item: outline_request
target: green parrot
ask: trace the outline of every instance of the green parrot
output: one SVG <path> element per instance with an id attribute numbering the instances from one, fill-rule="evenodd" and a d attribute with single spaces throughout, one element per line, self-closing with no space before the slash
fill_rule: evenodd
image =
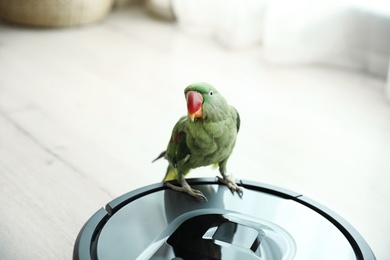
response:
<path id="1" fill-rule="evenodd" d="M 169 164 L 163 181 L 177 180 L 181 186 L 180 187 L 167 183 L 168 187 L 174 190 L 187 193 L 202 202 L 208 201 L 201 191 L 192 189 L 185 179 L 190 170 L 198 167 L 212 165 L 217 165 L 222 178 L 218 177 L 221 182 L 227 185 L 232 192 L 237 192 L 241 197 L 243 192 L 241 188 L 237 185 L 232 177 L 226 174 L 226 165 L 235 145 L 237 136 L 240 126 L 240 118 L 236 109 L 228 104 L 221 94 L 210 84 L 201 82 L 202 83 L 194 83 L 185 88 L 184 93 L 186 98 L 187 104 L 188 115 L 181 117 L 174 127 L 166 151 L 162 152 L 153 162 L 163 157 L 168 160 Z"/>

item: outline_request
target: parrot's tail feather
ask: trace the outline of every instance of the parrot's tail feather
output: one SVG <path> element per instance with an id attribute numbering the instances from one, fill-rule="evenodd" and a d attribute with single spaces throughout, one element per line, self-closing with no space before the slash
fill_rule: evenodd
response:
<path id="1" fill-rule="evenodd" d="M 166 152 L 167 151 L 163 151 L 157 158 L 152 161 L 152 163 L 161 158 L 165 156 Z"/>
<path id="2" fill-rule="evenodd" d="M 163 180 L 164 181 L 177 180 L 178 174 L 178 173 L 177 169 L 176 169 L 172 167 L 168 166 L 167 172 Z"/>

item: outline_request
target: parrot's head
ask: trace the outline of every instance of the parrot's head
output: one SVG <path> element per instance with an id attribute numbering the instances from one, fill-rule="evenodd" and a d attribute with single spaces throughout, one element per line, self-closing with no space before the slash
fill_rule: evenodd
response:
<path id="1" fill-rule="evenodd" d="M 190 85 L 185 89 L 184 93 L 186 98 L 187 104 L 188 115 L 192 122 L 196 119 L 209 119 L 214 118 L 223 112 L 224 108 L 227 104 L 225 100 L 212 85 L 207 83 L 201 82 L 199 83 L 194 83 Z"/>

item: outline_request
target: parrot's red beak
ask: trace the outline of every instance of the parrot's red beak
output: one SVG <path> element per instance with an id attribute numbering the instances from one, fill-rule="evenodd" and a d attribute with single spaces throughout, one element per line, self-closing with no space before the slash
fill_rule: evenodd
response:
<path id="1" fill-rule="evenodd" d="M 195 118 L 199 118 L 203 116 L 203 110 L 202 108 L 203 98 L 201 94 L 195 91 L 189 91 L 186 96 L 188 114 L 191 120 L 194 121 Z"/>

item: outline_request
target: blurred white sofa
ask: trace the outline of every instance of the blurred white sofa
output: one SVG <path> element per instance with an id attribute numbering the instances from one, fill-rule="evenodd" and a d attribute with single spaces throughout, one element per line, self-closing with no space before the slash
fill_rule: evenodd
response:
<path id="1" fill-rule="evenodd" d="M 222 44 L 231 48 L 243 48 L 261 43 L 265 59 L 273 63 L 284 64 L 302 64 L 319 63 L 344 67 L 355 69 L 373 74 L 383 78 L 388 77 L 390 54 L 390 5 L 387 1 L 373 0 L 332 0 L 324 1 L 302 0 L 192 0 L 171 0 L 172 7 L 179 24 L 183 27 L 205 28 Z M 388 82 L 388 94 L 390 99 L 390 82 Z"/>
<path id="2" fill-rule="evenodd" d="M 266 56 L 270 61 L 284 63 L 308 63 L 317 62 L 335 65 L 339 65 L 362 70 L 383 77 L 387 77 L 390 54 L 390 5 L 374 2 L 363 4 L 356 2 L 326 1 L 320 2 L 316 1 L 298 0 L 291 3 L 278 0 L 273 0 L 269 2 L 264 21 L 265 26 L 263 41 Z"/>

